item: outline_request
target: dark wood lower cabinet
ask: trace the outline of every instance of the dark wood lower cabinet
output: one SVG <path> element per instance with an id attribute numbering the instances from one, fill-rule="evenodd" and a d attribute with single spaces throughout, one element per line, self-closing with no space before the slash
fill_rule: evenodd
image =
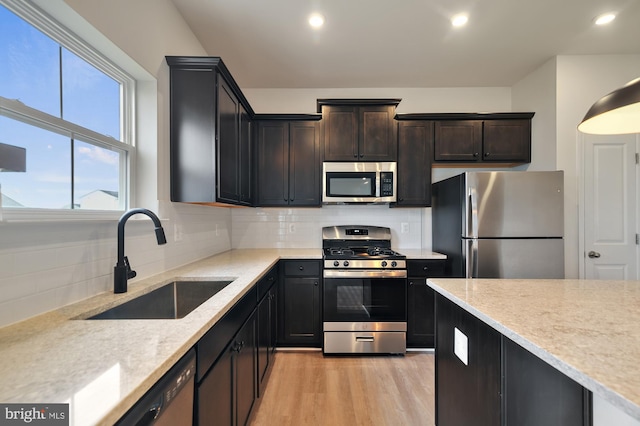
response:
<path id="1" fill-rule="evenodd" d="M 441 277 L 444 275 L 445 259 L 409 259 L 407 263 L 408 274 L 407 311 L 407 348 L 431 348 L 435 347 L 435 293 L 427 284 L 427 278 L 432 277 Z"/>
<path id="2" fill-rule="evenodd" d="M 280 270 L 282 274 L 278 296 L 278 346 L 322 347 L 321 298 L 321 270 L 320 261 L 312 260 L 288 260 L 283 262 L 283 266 Z"/>
<path id="3" fill-rule="evenodd" d="M 503 336 L 504 402 L 504 414 L 507 425 L 530 426 L 544 425 L 549 426 L 591 426 L 591 408 L 590 393 L 577 383 L 525 349 Z"/>
<path id="4" fill-rule="evenodd" d="M 436 294 L 436 348 L 435 371 L 436 393 L 436 425 L 441 426 L 476 425 L 517 426 L 591 426 L 591 393 L 573 380 L 460 307 L 439 294 Z"/>
<path id="5" fill-rule="evenodd" d="M 501 426 L 501 365 L 500 358 L 501 338 L 499 333 L 437 293 L 436 295 L 436 358 L 435 362 L 436 404 L 436 425 L 441 426 L 458 426 L 462 425 Z M 466 365 L 454 352 L 455 333 L 462 333 L 467 339 L 468 356 Z"/>

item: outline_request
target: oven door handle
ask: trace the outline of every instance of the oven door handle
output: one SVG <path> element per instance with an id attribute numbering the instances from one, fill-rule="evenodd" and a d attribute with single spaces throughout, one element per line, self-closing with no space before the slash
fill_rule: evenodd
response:
<path id="1" fill-rule="evenodd" d="M 323 272 L 323 278 L 407 278 L 407 270 L 325 270 Z"/>

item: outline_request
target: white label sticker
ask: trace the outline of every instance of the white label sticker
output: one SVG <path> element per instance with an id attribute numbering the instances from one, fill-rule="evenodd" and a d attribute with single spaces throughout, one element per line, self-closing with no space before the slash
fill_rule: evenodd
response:
<path id="1" fill-rule="evenodd" d="M 466 365 L 468 365 L 468 337 L 457 328 L 454 327 L 454 352 L 457 357 Z"/>

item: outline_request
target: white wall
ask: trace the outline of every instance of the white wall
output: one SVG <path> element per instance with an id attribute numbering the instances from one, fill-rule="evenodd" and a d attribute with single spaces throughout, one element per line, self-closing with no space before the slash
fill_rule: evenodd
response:
<path id="1" fill-rule="evenodd" d="M 558 169 L 565 170 L 565 235 L 566 277 L 571 278 L 579 278 L 578 260 L 581 255 L 578 250 L 579 233 L 578 224 L 579 211 L 580 171 L 581 166 L 579 162 L 580 153 L 578 125 L 591 105 L 601 97 L 640 75 L 640 55 L 576 55 L 572 56 L 558 56 L 557 61 L 557 95 L 556 137 L 557 143 L 556 152 Z"/>

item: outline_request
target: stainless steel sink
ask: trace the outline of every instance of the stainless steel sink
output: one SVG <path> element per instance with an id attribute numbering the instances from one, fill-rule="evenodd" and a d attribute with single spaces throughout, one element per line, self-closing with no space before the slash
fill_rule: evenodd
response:
<path id="1" fill-rule="evenodd" d="M 131 300 L 87 319 L 178 319 L 186 316 L 200 305 L 226 287 L 233 280 L 217 280 L 215 281 L 174 281 L 150 292 L 139 296 Z"/>

